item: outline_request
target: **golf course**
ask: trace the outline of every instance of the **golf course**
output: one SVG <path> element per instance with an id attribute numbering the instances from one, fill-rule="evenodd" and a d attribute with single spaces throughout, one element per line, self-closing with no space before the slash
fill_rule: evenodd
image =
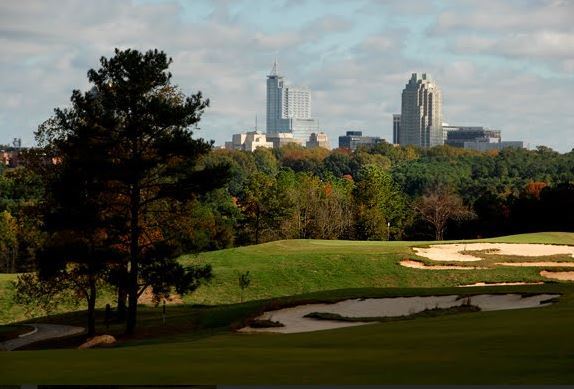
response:
<path id="1" fill-rule="evenodd" d="M 1 384 L 190 384 L 572 384 L 574 379 L 574 284 L 570 281 L 574 271 L 574 233 L 548 232 L 517 235 L 472 241 L 408 242 L 313 240 L 287 240 L 184 256 L 179 259 L 184 264 L 212 264 L 214 279 L 191 294 L 178 297 L 166 305 L 164 318 L 162 305 L 145 304 L 140 307 L 136 336 L 124 337 L 124 323 L 104 323 L 104 305 L 114 299 L 112 291 L 104 291 L 98 302 L 97 333 L 114 335 L 119 342 L 111 346 L 85 350 L 76 349 L 85 341 L 85 334 L 33 343 L 13 351 L 0 352 Z M 423 310 L 394 316 L 358 313 L 347 321 L 369 318 L 368 323 L 309 332 L 285 333 L 244 331 L 254 320 L 267 312 L 318 303 L 327 310 L 337 302 L 404 297 L 433 297 L 450 296 L 461 304 L 449 309 L 432 305 Z M 39 312 L 25 313 L 23 308 L 11 302 L 10 282 L 16 278 L 13 274 L 0 277 L 0 301 L 3 339 L 20 335 L 24 324 L 44 323 L 85 326 L 85 311 L 64 306 L 47 318 Z M 489 309 L 459 309 L 480 296 L 509 296 L 515 300 L 539 297 L 536 306 Z M 237 278 L 248 270 L 251 282 L 242 291 Z"/>

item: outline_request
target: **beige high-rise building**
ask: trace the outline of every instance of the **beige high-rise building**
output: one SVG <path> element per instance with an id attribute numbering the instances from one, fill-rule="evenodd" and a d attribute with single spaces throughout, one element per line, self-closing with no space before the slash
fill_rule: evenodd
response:
<path id="1" fill-rule="evenodd" d="M 437 83 L 431 79 L 430 75 L 425 73 L 421 74 L 413 73 L 410 79 L 402 93 L 402 102 L 400 122 L 399 145 L 414 145 L 426 148 L 444 144 L 442 124 L 442 93 Z"/>
<path id="2" fill-rule="evenodd" d="M 320 147 L 323 148 L 331 150 L 330 149 L 330 144 L 326 133 L 322 132 L 318 132 L 320 133 L 313 133 L 311 134 L 309 139 L 306 143 L 306 147 L 309 148 L 316 148 Z"/>

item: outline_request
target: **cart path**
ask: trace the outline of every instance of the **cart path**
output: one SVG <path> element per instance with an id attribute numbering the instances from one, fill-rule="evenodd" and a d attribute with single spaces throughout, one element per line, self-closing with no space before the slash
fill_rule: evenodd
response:
<path id="1" fill-rule="evenodd" d="M 22 336 L 2 342 L 0 342 L 0 350 L 7 351 L 11 351 L 36 342 L 79 334 L 85 332 L 85 328 L 81 327 L 65 325 L 45 324 L 30 324 L 29 326 L 34 327 L 34 330 Z"/>

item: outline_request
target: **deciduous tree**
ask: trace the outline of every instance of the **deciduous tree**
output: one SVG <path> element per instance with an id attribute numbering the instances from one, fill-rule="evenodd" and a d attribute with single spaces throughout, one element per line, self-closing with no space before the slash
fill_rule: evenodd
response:
<path id="1" fill-rule="evenodd" d="M 414 208 L 418 213 L 422 219 L 431 224 L 435 231 L 435 236 L 436 240 L 443 240 L 445 230 L 449 221 L 462 220 L 472 218 L 474 214 L 463 202 L 461 197 L 444 187 L 441 187 L 430 190 L 414 202 Z"/>

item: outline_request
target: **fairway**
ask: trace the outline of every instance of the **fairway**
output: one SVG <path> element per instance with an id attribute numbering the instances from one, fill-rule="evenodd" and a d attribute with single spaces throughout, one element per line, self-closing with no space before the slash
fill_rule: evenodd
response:
<path id="1" fill-rule="evenodd" d="M 416 255 L 411 247 L 425 247 L 435 242 L 366 242 L 297 240 L 276 242 L 182 257 L 183 263 L 212 263 L 216 279 L 190 296 L 184 296 L 184 304 L 169 306 L 166 324 L 162 323 L 160 307 L 141 306 L 138 336 L 122 339 L 123 324 L 114 324 L 108 331 L 103 324 L 103 310 L 97 312 L 98 333 L 108 333 L 120 337 L 120 343 L 111 349 L 75 350 L 82 337 L 30 346 L 27 350 L 0 353 L 0 366 L 4 366 L 0 384 L 73 384 L 77 383 L 106 384 L 464 384 L 573 384 L 574 377 L 574 284 L 567 282 L 549 282 L 538 274 L 545 267 L 496 266 L 499 257 L 472 262 L 484 268 L 465 270 L 430 270 L 404 267 L 399 264 L 405 258 L 432 265 L 432 261 Z M 265 311 L 307 303 L 331 303 L 347 299 L 408 296 L 478 295 L 516 293 L 528 296 L 540 293 L 561 294 L 557 302 L 548 306 L 515 310 L 467 312 L 434 317 L 423 317 L 305 333 L 281 334 L 264 333 L 248 334 L 234 332 Z M 482 240 L 486 242 L 563 244 L 574 245 L 574 233 L 538 233 Z M 58 324 L 83 325 L 84 312 L 72 312 L 36 320 Z M 238 274 L 250 270 L 253 285 L 246 290 L 246 302 L 239 304 Z M 493 286 L 460 288 L 464 283 L 521 282 L 547 282 L 537 285 Z M 523 259 L 510 256 L 504 260 L 515 262 Z M 532 256 L 529 261 L 542 261 Z"/>
<path id="2" fill-rule="evenodd" d="M 183 297 L 184 302 L 190 304 L 225 304 L 241 302 L 241 293 L 238 283 L 238 275 L 250 271 L 251 283 L 244 293 L 244 301 L 265 299 L 323 291 L 351 288 L 373 288 L 449 287 L 482 283 L 518 282 L 535 283 L 550 280 L 539 274 L 547 268 L 493 266 L 494 262 L 504 262 L 507 257 L 483 260 L 490 267 L 480 270 L 451 270 L 431 271 L 401 266 L 401 261 L 413 259 L 430 267 L 438 263 L 417 255 L 413 248 L 430 246 L 437 242 L 382 241 L 294 240 L 289 240 L 183 256 L 179 260 L 184 264 L 212 264 L 214 277 L 211 283 L 202 286 L 192 294 Z M 17 278 L 12 274 L 0 274 L 0 325 L 46 315 L 36 308 L 28 316 L 23 308 L 13 303 L 10 282 Z M 547 232 L 543 233 L 525 234 L 465 242 L 534 243 L 564 245 L 574 245 L 574 233 Z M 114 305 L 114 295 L 112 291 L 100 290 L 97 303 L 101 309 L 108 303 Z M 67 312 L 78 308 L 62 303 L 54 313 Z M 562 259 L 574 263 L 574 259 L 568 256 Z M 439 264 L 461 266 L 457 262 Z"/>
<path id="3" fill-rule="evenodd" d="M 339 383 L 356 384 L 377 383 L 444 384 L 448 383 L 485 384 L 489 383 L 522 384 L 528 383 L 563 384 L 574 382 L 574 371 L 571 367 L 574 360 L 574 289 L 560 285 L 531 287 L 533 291 L 552 291 L 564 293 L 559 303 L 548 307 L 522 310 L 472 313 L 450 316 L 385 323 L 350 328 L 287 335 L 222 333 L 196 339 L 189 333 L 146 344 L 126 344 L 113 349 L 20 351 L 0 354 L 0 365 L 11 367 L 2 373 L 2 384 L 37 383 L 149 384 L 218 383 L 268 384 Z M 435 290 L 443 295 L 449 290 Z"/>

